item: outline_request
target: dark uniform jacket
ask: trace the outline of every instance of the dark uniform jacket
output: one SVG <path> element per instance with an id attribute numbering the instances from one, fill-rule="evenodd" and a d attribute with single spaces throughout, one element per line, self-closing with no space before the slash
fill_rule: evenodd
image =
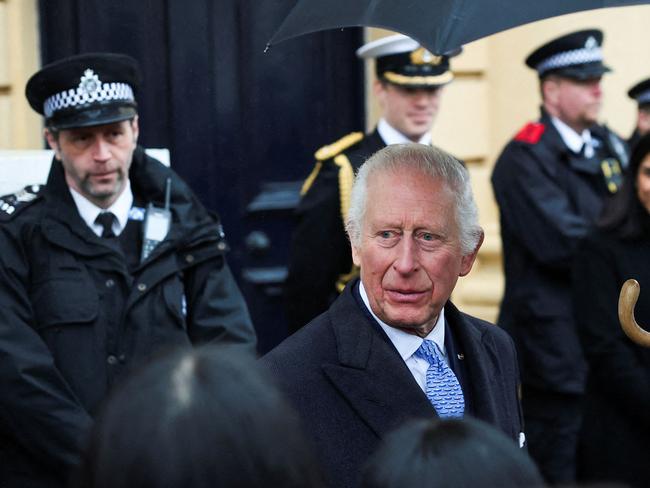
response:
<path id="1" fill-rule="evenodd" d="M 273 375 L 300 415 L 306 432 L 314 445 L 314 450 L 321 463 L 328 486 L 339 488 L 359 486 L 362 466 L 387 433 L 409 419 L 418 418 L 436 418 L 436 412 L 390 340 L 369 313 L 358 294 L 358 278 L 349 284 L 329 309 L 262 358 L 262 363 Z M 518 367 L 513 341 L 504 331 L 488 323 L 459 312 L 449 301 L 445 306 L 446 332 L 445 343 L 452 368 L 460 381 L 465 396 L 466 413 L 495 425 L 517 441 L 522 430 L 519 405 L 517 397 Z"/>
<path id="2" fill-rule="evenodd" d="M 46 186 L 3 198 L 0 231 L 0 487 L 54 487 L 62 485 L 68 469 L 78 461 L 78 448 L 96 410 L 113 385 L 131 368 L 162 348 L 216 341 L 241 344 L 252 351 L 255 337 L 245 304 L 224 259 L 225 243 L 218 219 L 207 212 L 187 186 L 172 171 L 137 148 L 130 171 L 130 179 L 135 201 L 163 203 L 166 178 L 172 178 L 171 209 L 174 219 L 167 237 L 142 264 L 129 271 L 123 252 L 106 240 L 96 236 L 80 217 L 65 181 L 62 165 L 54 160 Z"/>
<path id="3" fill-rule="evenodd" d="M 599 214 L 605 199 L 616 191 L 621 181 L 621 172 L 627 160 L 624 143 L 604 126 L 595 126 L 591 130 L 595 145 L 595 156 L 588 159 L 569 150 L 547 114 L 543 113 L 540 122 L 529 124 L 507 145 L 496 163 L 492 179 L 496 199 L 499 205 L 506 285 L 498 324 L 509 330 L 516 342 L 522 363 L 522 381 L 526 385 L 545 390 L 566 393 L 583 393 L 586 367 L 573 320 L 570 291 L 570 267 L 580 239 L 584 237 Z"/>
<path id="4" fill-rule="evenodd" d="M 582 246 L 574 264 L 574 300 L 577 328 L 590 369 L 587 381 L 583 425 L 580 437 L 578 464 L 579 478 L 586 481 L 620 481 L 627 486 L 650 487 L 650 465 L 647 458 L 650 451 L 650 350 L 633 343 L 622 331 L 618 318 L 618 297 L 623 283 L 632 277 L 641 284 L 641 295 L 635 310 L 636 319 L 646 330 L 650 325 L 650 301 L 647 297 L 650 287 L 650 225 L 646 225 L 645 235 L 635 239 L 622 239 L 612 232 L 598 231 L 589 236 Z"/>
<path id="5" fill-rule="evenodd" d="M 369 135 L 353 133 L 330 145 L 323 148 L 316 153 L 317 164 L 303 186 L 302 197 L 296 212 L 297 222 L 292 239 L 288 278 L 285 287 L 287 317 L 290 331 L 296 330 L 324 311 L 338 295 L 347 281 L 345 276 L 353 270 L 350 244 L 344 229 L 344 214 L 347 210 L 354 174 L 367 158 L 386 145 L 376 130 Z M 341 289 L 337 289 L 337 282 L 341 283 Z"/>

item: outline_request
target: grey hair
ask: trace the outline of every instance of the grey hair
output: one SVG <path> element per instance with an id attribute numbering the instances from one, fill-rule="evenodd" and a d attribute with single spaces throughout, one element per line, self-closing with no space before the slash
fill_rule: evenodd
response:
<path id="1" fill-rule="evenodd" d="M 435 179 L 442 179 L 454 195 L 456 223 L 459 229 L 462 254 L 467 255 L 474 251 L 479 242 L 483 231 L 478 222 L 478 211 L 473 195 L 468 171 L 458 160 L 440 148 L 420 144 L 408 143 L 387 146 L 370 157 L 358 170 L 351 193 L 350 206 L 346 222 L 346 231 L 353 245 L 358 248 L 361 244 L 362 226 L 366 208 L 368 182 L 371 175 L 383 172 L 393 172 L 397 173 L 406 168 L 414 168 Z"/>

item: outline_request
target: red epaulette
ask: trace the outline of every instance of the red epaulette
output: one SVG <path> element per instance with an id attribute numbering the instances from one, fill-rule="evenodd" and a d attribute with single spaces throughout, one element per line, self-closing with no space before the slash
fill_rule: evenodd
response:
<path id="1" fill-rule="evenodd" d="M 530 122 L 523 127 L 515 136 L 514 140 L 524 142 L 531 144 L 537 144 L 539 141 L 545 130 L 545 124 L 538 122 Z"/>

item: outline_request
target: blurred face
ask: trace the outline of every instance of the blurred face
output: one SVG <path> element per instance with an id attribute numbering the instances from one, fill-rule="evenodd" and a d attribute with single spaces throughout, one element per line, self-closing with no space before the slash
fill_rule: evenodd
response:
<path id="1" fill-rule="evenodd" d="M 601 77 L 584 80 L 576 80 L 558 77 L 551 77 L 543 82 L 544 105 L 549 113 L 563 121 L 577 132 L 581 132 L 585 129 L 597 123 L 602 101 Z"/>
<path id="2" fill-rule="evenodd" d="M 637 195 L 641 203 L 650 214 L 650 154 L 648 154 L 642 162 L 639 167 L 636 180 Z"/>
<path id="3" fill-rule="evenodd" d="M 423 88 L 413 89 L 375 81 L 374 90 L 376 96 L 383 111 L 383 116 L 390 125 L 411 140 L 417 142 L 425 133 L 430 132 L 439 109 L 440 99 L 442 92 L 442 87 Z"/>
<path id="4" fill-rule="evenodd" d="M 480 244 L 471 255 L 462 256 L 458 228 L 455 218 L 455 206 L 452 193 L 440 180 L 435 180 L 414 169 L 407 169 L 398 173 L 384 172 L 374 175 L 368 180 L 366 213 L 362 225 L 360 247 L 352 247 L 354 263 L 360 266 L 361 279 L 368 295 L 372 310 L 380 319 L 389 325 L 423 337 L 431 331 L 442 308 L 450 296 L 459 276 L 464 276 L 470 271 Z"/>
<path id="5" fill-rule="evenodd" d="M 119 196 L 125 187 L 139 130 L 137 117 L 132 120 L 85 128 L 77 128 L 61 130 L 56 138 L 50 131 L 46 130 L 45 134 L 50 146 L 55 152 L 56 156 L 63 164 L 67 185 L 101 208 L 108 208 Z"/>
<path id="6" fill-rule="evenodd" d="M 638 109 L 638 114 L 637 129 L 640 135 L 644 135 L 650 132 L 650 107 L 648 108 Z"/>

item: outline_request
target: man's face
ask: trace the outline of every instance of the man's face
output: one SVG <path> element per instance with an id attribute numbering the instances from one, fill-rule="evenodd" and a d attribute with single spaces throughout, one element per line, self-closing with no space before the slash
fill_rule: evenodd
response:
<path id="1" fill-rule="evenodd" d="M 101 208 L 107 208 L 117 199 L 125 187 L 139 131 L 137 117 L 132 120 L 117 122 L 98 126 L 60 130 L 56 139 L 50 131 L 46 130 L 46 135 L 49 145 L 55 152 L 56 156 L 63 164 L 67 185 Z"/>
<path id="2" fill-rule="evenodd" d="M 374 87 L 375 94 L 383 111 L 383 116 L 390 125 L 411 140 L 417 142 L 423 135 L 431 130 L 439 108 L 442 87 L 421 88 L 415 89 L 402 87 L 387 83 L 376 81 Z"/>
<path id="3" fill-rule="evenodd" d="M 637 195 L 641 203 L 650 214 L 650 153 L 644 159 L 640 165 L 637 174 L 636 183 Z"/>
<path id="4" fill-rule="evenodd" d="M 558 77 L 544 81 L 545 105 L 550 105 L 552 109 L 548 111 L 578 132 L 583 130 L 597 123 L 598 117 L 602 103 L 601 76 L 585 80 L 576 80 Z"/>
<path id="5" fill-rule="evenodd" d="M 360 267 L 361 279 L 368 295 L 372 310 L 380 319 L 389 325 L 424 337 L 433 327 L 442 308 L 450 296 L 459 276 L 463 276 L 470 272 L 479 245 L 471 255 L 462 256 L 458 227 L 456 223 L 454 198 L 447 185 L 414 169 L 408 169 L 397 172 L 381 172 L 372 176 L 368 181 L 366 211 L 361 231 L 361 242 L 359 247 L 352 246 L 353 262 Z"/>
<path id="6" fill-rule="evenodd" d="M 637 129 L 640 135 L 644 135 L 650 132 L 650 107 L 646 107 L 638 109 L 638 114 Z"/>

